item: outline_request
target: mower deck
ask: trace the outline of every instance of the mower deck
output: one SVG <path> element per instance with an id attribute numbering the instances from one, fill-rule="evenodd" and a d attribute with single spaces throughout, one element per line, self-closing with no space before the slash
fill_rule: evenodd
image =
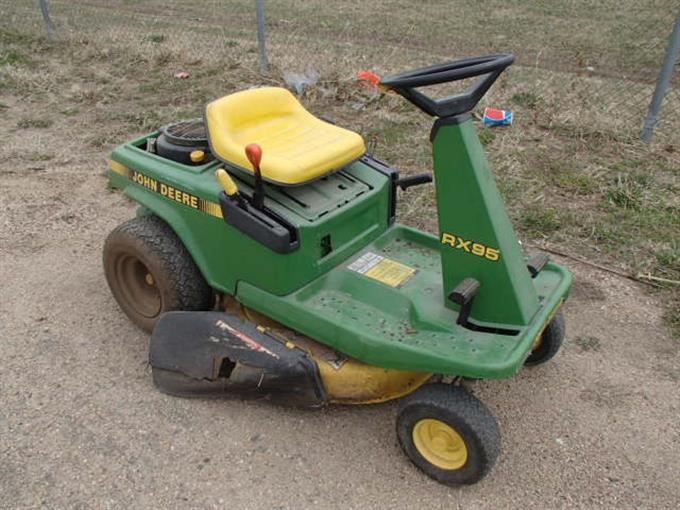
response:
<path id="1" fill-rule="evenodd" d="M 241 281 L 238 286 L 238 300 L 245 305 L 346 354 L 377 366 L 480 378 L 499 378 L 509 376 L 519 371 L 538 336 L 567 295 L 571 282 L 571 275 L 558 265 L 550 263 L 532 280 L 539 296 L 541 306 L 528 325 L 521 328 L 514 327 L 515 334 L 467 329 L 457 324 L 458 311 L 444 307 L 439 246 L 437 237 L 400 225 L 395 225 L 369 245 L 342 264 L 297 291 L 285 296 L 276 296 Z M 475 324 L 483 329 L 485 324 Z"/>

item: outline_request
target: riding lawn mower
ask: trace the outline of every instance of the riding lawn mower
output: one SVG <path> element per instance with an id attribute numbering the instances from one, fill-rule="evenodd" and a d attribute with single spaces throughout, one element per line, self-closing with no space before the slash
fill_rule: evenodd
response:
<path id="1" fill-rule="evenodd" d="M 149 359 L 154 383 L 162 392 L 183 397 L 235 396 L 316 409 L 332 404 L 373 404 L 399 399 L 395 435 L 409 459 L 432 478 L 449 485 L 474 483 L 488 473 L 500 453 L 500 430 L 489 409 L 463 386 L 467 380 L 505 378 L 516 374 L 526 365 L 538 365 L 551 359 L 563 343 L 565 328 L 560 308 L 571 290 L 571 273 L 542 253 L 524 256 L 483 152 L 470 112 L 513 60 L 512 54 L 498 54 L 444 63 L 379 79 L 378 87 L 401 96 L 435 119 L 430 133 L 434 173 L 405 176 L 367 152 L 361 135 L 313 116 L 286 88 L 264 87 L 240 91 L 208 103 L 203 119 L 176 122 L 116 148 L 110 159 L 109 183 L 140 205 L 136 217 L 116 228 L 106 239 L 103 257 L 106 277 L 115 299 L 133 323 L 151 334 Z M 396 222 L 397 191 L 434 181 L 440 234 L 434 235 Z M 464 92 L 437 100 L 420 88 L 476 77 Z"/>

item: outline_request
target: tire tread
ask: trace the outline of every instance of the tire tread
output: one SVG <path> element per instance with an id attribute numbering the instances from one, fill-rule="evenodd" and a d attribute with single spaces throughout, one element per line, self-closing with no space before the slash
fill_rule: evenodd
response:
<path id="1" fill-rule="evenodd" d="M 184 310 L 189 311 L 206 310 L 211 307 L 213 297 L 212 290 L 205 280 L 187 249 L 171 227 L 159 217 L 154 215 L 146 215 L 133 218 L 116 227 L 109 235 L 104 246 L 104 264 L 109 282 L 107 254 L 119 243 L 131 243 L 146 257 L 154 261 L 162 274 L 160 275 L 165 281 L 163 286 L 165 290 L 162 294 L 162 312 L 173 310 Z M 148 321 L 141 321 L 127 313 L 130 319 L 145 330 L 149 330 Z"/>
<path id="2" fill-rule="evenodd" d="M 492 469 L 501 451 L 500 431 L 496 420 L 486 406 L 462 387 L 443 384 L 428 384 L 402 400 L 398 411 L 397 428 L 400 443 L 412 462 L 429 476 L 447 485 L 469 484 L 478 482 Z M 477 456 L 473 465 L 453 471 L 446 471 L 430 464 L 417 452 L 411 438 L 411 426 L 406 430 L 399 424 L 405 419 L 409 419 L 416 409 L 421 409 L 431 412 L 434 417 L 448 418 L 463 426 L 473 437 L 473 453 Z"/>

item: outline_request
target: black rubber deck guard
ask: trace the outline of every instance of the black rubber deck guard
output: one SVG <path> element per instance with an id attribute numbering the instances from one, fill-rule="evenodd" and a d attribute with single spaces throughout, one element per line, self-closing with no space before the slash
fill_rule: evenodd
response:
<path id="1" fill-rule="evenodd" d="M 245 398 L 268 398 L 277 403 L 298 407 L 320 407 L 327 403 L 326 393 L 315 361 L 303 350 L 293 346 L 287 346 L 240 316 L 224 312 L 168 312 L 161 316 L 151 336 L 149 361 L 152 367 L 154 382 L 161 391 L 173 395 L 187 397 L 209 397 L 234 396 Z"/>

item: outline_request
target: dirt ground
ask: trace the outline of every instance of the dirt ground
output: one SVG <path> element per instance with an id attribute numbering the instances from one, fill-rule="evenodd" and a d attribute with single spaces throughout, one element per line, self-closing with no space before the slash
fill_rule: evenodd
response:
<path id="1" fill-rule="evenodd" d="M 64 117 L 48 130 L 16 125 L 34 106 L 8 97 L 2 112 L 0 159 L 0 330 L 2 361 L 0 384 L 0 508 L 9 508 L 397 508 L 677 508 L 680 503 L 680 427 L 678 423 L 680 362 L 677 346 L 661 323 L 661 305 L 634 283 L 564 260 L 576 275 L 575 292 L 565 308 L 569 339 L 561 355 L 543 367 L 526 370 L 513 379 L 475 383 L 470 387 L 498 416 L 503 434 L 503 453 L 492 475 L 474 487 L 454 489 L 438 485 L 416 470 L 401 452 L 394 431 L 395 404 L 358 408 L 334 407 L 320 413 L 289 410 L 254 402 L 186 400 L 164 396 L 153 387 L 147 362 L 147 338 L 124 317 L 107 289 L 101 266 L 101 248 L 108 231 L 134 214 L 134 205 L 105 187 L 106 152 L 81 144 L 87 126 Z M 48 149 L 52 156 L 44 161 L 37 157 Z"/>

